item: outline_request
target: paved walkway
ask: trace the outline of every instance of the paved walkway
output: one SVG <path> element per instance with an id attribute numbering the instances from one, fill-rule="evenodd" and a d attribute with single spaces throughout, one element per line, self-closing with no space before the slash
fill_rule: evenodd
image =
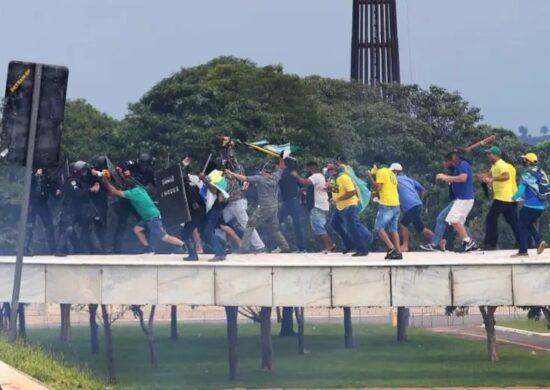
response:
<path id="1" fill-rule="evenodd" d="M 27 375 L 4 363 L 0 361 L 0 390 L 48 390 L 49 388 Z"/>
<path id="2" fill-rule="evenodd" d="M 550 388 L 530 387 L 424 387 L 420 388 L 416 387 L 408 387 L 388 388 L 390 387 L 378 388 L 369 387 L 367 388 L 343 388 L 333 389 L 325 388 L 321 389 L 313 388 L 269 388 L 255 389 L 258 390 L 535 390 L 533 389 L 542 390 L 550 390 Z M 226 390 L 248 390 L 248 388 L 231 388 Z"/>
<path id="3" fill-rule="evenodd" d="M 507 344 L 529 349 L 550 352 L 550 337 L 531 334 L 525 334 L 501 329 L 497 329 L 496 334 L 498 344 Z M 443 327 L 426 328 L 437 333 L 444 333 L 475 340 L 486 339 L 485 329 L 482 326 L 470 325 L 465 326 Z"/>

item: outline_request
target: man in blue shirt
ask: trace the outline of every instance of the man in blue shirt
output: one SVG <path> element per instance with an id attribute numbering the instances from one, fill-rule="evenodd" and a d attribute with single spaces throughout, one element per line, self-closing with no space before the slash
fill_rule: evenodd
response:
<path id="1" fill-rule="evenodd" d="M 397 175 L 399 197 L 402 210 L 404 215 L 400 222 L 401 246 L 401 251 L 406 253 L 409 249 L 409 242 L 410 236 L 409 225 L 412 224 L 418 233 L 422 234 L 423 237 L 431 241 L 434 235 L 432 231 L 426 228 L 421 217 L 422 212 L 423 200 L 426 192 L 424 187 L 417 181 L 405 175 L 401 164 L 397 163 L 393 163 L 389 168 Z"/>
<path id="2" fill-rule="evenodd" d="M 445 220 L 447 224 L 452 226 L 462 241 L 462 245 L 461 252 L 479 250 L 480 248 L 476 241 L 469 236 L 464 224 L 474 204 L 473 172 L 470 163 L 461 157 L 457 151 L 449 152 L 445 157 L 445 164 L 453 169 L 453 174 L 449 175 L 442 173 L 436 174 L 436 179 L 441 180 L 450 184 L 454 195 L 454 199 L 448 214 Z"/>

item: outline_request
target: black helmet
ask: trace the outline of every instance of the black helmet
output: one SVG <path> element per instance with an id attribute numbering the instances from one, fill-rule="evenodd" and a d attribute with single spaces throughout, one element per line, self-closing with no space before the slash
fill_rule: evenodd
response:
<path id="1" fill-rule="evenodd" d="M 103 155 L 98 155 L 100 156 L 95 156 L 92 161 L 93 165 L 95 169 L 100 170 L 107 169 L 107 156 Z"/>
<path id="2" fill-rule="evenodd" d="M 150 154 L 148 153 L 142 153 L 139 155 L 138 162 L 139 163 L 148 164 L 152 162 L 152 158 Z"/>

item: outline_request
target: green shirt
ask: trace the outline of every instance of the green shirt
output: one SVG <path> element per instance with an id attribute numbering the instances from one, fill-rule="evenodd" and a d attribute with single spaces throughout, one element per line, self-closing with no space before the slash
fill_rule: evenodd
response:
<path id="1" fill-rule="evenodd" d="M 130 190 L 123 191 L 124 198 L 129 200 L 132 205 L 140 216 L 144 221 L 148 221 L 152 219 L 160 216 L 160 212 L 145 189 L 141 186 L 137 186 Z"/>

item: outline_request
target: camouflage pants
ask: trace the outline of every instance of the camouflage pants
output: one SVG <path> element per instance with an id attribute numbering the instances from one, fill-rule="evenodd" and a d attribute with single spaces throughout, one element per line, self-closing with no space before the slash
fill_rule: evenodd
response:
<path id="1" fill-rule="evenodd" d="M 278 245 L 281 250 L 286 251 L 290 250 L 289 246 L 281 231 L 278 216 L 278 207 L 274 207 L 266 208 L 258 207 L 249 218 L 242 242 L 241 249 L 245 251 L 249 251 L 252 235 L 255 229 L 262 226 L 267 229 L 273 241 Z"/>

